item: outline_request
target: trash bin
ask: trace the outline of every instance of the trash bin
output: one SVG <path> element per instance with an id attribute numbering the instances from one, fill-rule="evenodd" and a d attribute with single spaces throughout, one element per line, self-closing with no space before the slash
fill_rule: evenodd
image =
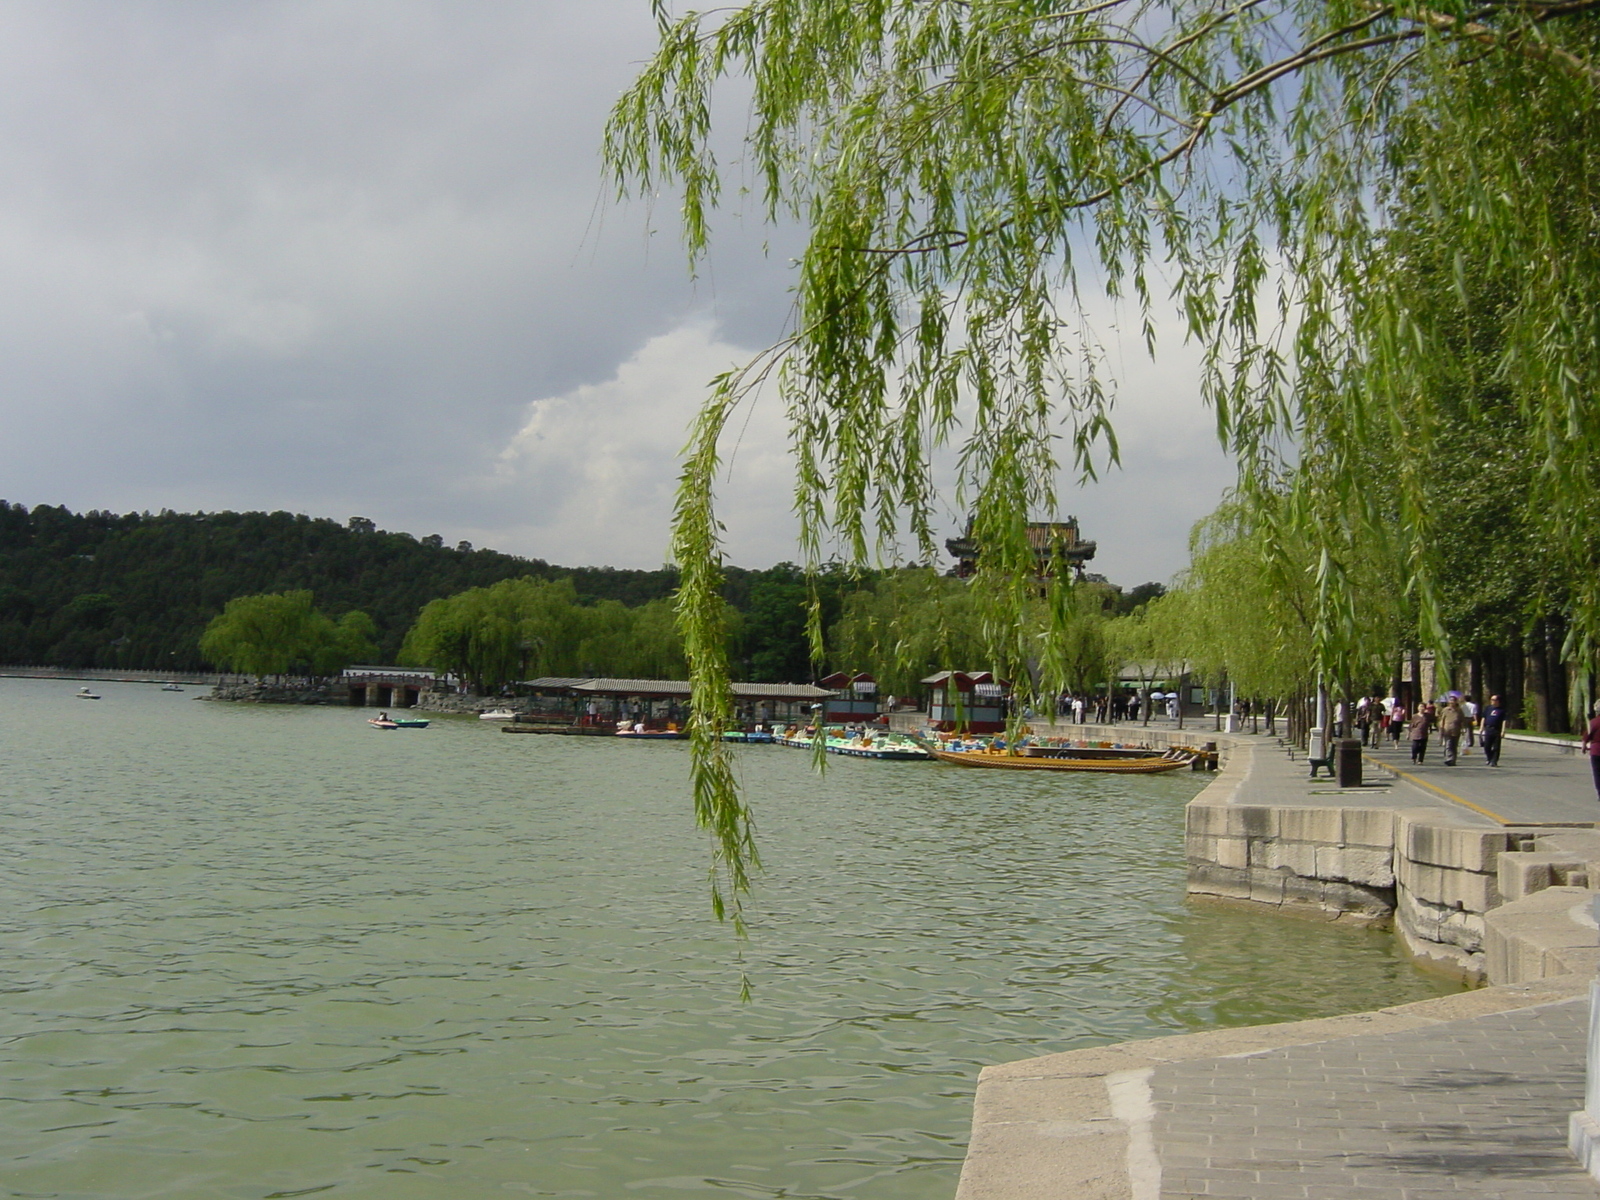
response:
<path id="1" fill-rule="evenodd" d="M 1359 739 L 1351 738 L 1343 738 L 1336 741 L 1336 767 L 1337 783 L 1340 788 L 1353 788 L 1362 786 L 1362 745 Z"/>

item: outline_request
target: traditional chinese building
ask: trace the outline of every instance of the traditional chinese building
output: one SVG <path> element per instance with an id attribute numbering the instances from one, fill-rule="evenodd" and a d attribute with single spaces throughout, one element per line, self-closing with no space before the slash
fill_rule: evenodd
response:
<path id="1" fill-rule="evenodd" d="M 994 733 L 1005 728 L 1010 699 L 1010 685 L 1008 681 L 997 679 L 990 671 L 964 672 L 945 670 L 920 680 L 925 691 L 928 722 L 932 728 L 943 731 L 959 730 L 976 733 Z"/>
<path id="2" fill-rule="evenodd" d="M 876 719 L 879 708 L 876 677 L 866 673 L 850 674 L 839 672 L 818 680 L 817 687 L 829 690 L 830 696 L 822 702 L 822 721 L 828 724 L 848 724 Z"/>
<path id="3" fill-rule="evenodd" d="M 1070 565 L 1077 576 L 1082 577 L 1085 564 L 1094 557 L 1098 543 L 1081 539 L 1077 517 L 1070 516 L 1063 522 L 1029 522 L 1026 526 L 1026 534 L 1036 560 L 1036 572 L 1041 578 L 1050 572 L 1052 561 L 1058 557 Z M 946 540 L 947 551 L 958 561 L 953 573 L 960 578 L 970 577 L 976 571 L 981 550 L 973 535 L 973 524 L 970 518 L 963 536 Z"/>

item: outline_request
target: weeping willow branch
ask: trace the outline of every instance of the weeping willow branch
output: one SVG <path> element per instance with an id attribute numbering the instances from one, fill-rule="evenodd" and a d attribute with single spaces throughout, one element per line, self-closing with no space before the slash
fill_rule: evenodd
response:
<path id="1" fill-rule="evenodd" d="M 739 401 L 735 372 L 714 380 L 712 396 L 696 419 L 678 486 L 673 522 L 673 553 L 682 573 L 677 602 L 691 684 L 689 730 L 692 760 L 692 784 L 697 822 L 712 835 L 712 861 L 709 880 L 713 911 L 719 920 L 731 918 L 739 935 L 744 933 L 742 902 L 750 887 L 750 873 L 760 866 L 752 818 L 738 791 L 728 744 L 721 735 L 731 721 L 733 708 L 727 657 L 727 637 L 719 524 L 713 511 L 714 485 L 720 464 L 719 443 L 726 422 Z"/>
<path id="2" fill-rule="evenodd" d="M 798 220 L 810 235 L 797 269 L 793 331 L 773 358 L 791 429 L 802 556 L 814 568 L 830 543 L 853 565 L 893 553 L 908 534 L 926 558 L 943 504 L 972 515 L 984 562 L 977 582 L 993 664 L 1021 679 L 1030 655 L 1018 638 L 1035 568 L 1025 523 L 1052 510 L 1061 473 L 1086 481 L 1117 458 L 1112 412 L 1085 280 L 1135 310 L 1147 343 L 1153 343 L 1155 292 L 1166 288 L 1203 353 L 1201 386 L 1261 527 L 1249 543 L 1267 556 L 1329 675 L 1376 652 L 1362 590 L 1381 584 L 1402 596 L 1415 639 L 1446 650 L 1433 484 L 1422 469 L 1448 397 L 1498 388 L 1516 419 L 1507 427 L 1528 462 L 1527 511 L 1572 611 L 1572 646 L 1600 646 L 1600 577 L 1593 570 L 1600 490 L 1600 206 L 1600 1 L 1128 0 L 1052 4 L 1029 0 L 753 0 L 735 8 L 674 18 L 658 3 L 662 46 L 615 108 L 606 131 L 606 161 L 623 194 L 676 188 L 691 267 L 706 250 L 725 172 L 712 147 L 713 92 L 733 75 L 748 80 L 752 101 L 742 163 L 769 220 Z M 711 500 L 720 429 L 753 376 L 720 378 L 697 423 L 680 488 L 673 547 L 686 581 L 679 601 L 696 689 L 696 806 L 716 845 L 715 903 L 742 896 L 754 843 L 715 724 L 726 717 L 726 658 L 720 646 L 720 540 Z M 1439 300 L 1439 261 L 1462 298 L 1492 278 L 1495 354 L 1462 356 L 1457 331 L 1486 325 L 1468 302 Z M 1423 214 L 1438 254 L 1417 255 L 1396 232 L 1407 214 Z M 937 495 L 932 462 L 947 446 L 960 464 L 951 494 Z M 1410 459 L 1371 453 L 1385 443 L 1420 448 Z"/>

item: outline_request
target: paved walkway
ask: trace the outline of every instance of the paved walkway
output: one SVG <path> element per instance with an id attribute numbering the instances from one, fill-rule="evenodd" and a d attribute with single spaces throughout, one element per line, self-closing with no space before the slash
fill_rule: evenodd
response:
<path id="1" fill-rule="evenodd" d="M 956 1200 L 1437 1200 L 1466 1198 L 1600 1200 L 1600 1188 L 1565 1151 L 1569 1116 L 1582 1107 L 1588 981 L 1572 977 L 1489 988 L 1372 1012 L 1279 1025 L 1217 1030 L 1076 1051 L 988 1067 L 979 1079 L 971 1144 Z"/>
<path id="2" fill-rule="evenodd" d="M 1366 751 L 1369 762 L 1383 764 L 1413 786 L 1437 796 L 1441 794 L 1478 806 L 1505 824 L 1574 823 L 1600 823 L 1600 801 L 1597 801 L 1587 757 L 1550 745 L 1508 740 L 1503 745 L 1499 767 L 1487 767 L 1481 749 L 1462 746 L 1456 766 L 1444 766 L 1442 746 L 1433 738 L 1421 766 L 1410 763 L 1408 741 L 1398 749 L 1386 744 Z"/>
<path id="3" fill-rule="evenodd" d="M 1443 1024 L 1426 1029 L 1346 1038 L 1237 1057 L 1206 1059 L 1156 1068 L 1150 1080 L 1155 1107 L 1154 1142 L 1162 1170 L 1160 1198 L 1227 1197 L 1242 1200 L 1421 1200 L 1425 1197 L 1556 1197 L 1595 1200 L 1600 1189 L 1569 1155 L 1565 1144 L 1568 1115 L 1582 1106 L 1587 1002 L 1577 999 Z"/>
<path id="4" fill-rule="evenodd" d="M 1431 738 L 1423 765 L 1409 763 L 1409 740 L 1396 748 L 1386 741 L 1364 751 L 1364 786 L 1360 789 L 1340 789 L 1324 770 L 1315 781 L 1309 777 L 1309 762 L 1303 750 L 1290 753 L 1281 739 L 1262 734 L 1209 735 L 1209 723 L 1188 722 L 1197 740 L 1225 736 L 1253 744 L 1256 762 L 1240 802 L 1329 806 L 1364 806 L 1389 803 L 1399 807 L 1439 807 L 1466 818 L 1473 813 L 1500 825 L 1600 824 L 1600 809 L 1586 756 L 1571 747 L 1506 739 L 1498 768 L 1487 767 L 1480 747 L 1461 746 L 1456 766 L 1445 767 L 1439 738 Z M 1170 722 L 1152 722 L 1151 727 L 1168 731 L 1176 727 Z"/>

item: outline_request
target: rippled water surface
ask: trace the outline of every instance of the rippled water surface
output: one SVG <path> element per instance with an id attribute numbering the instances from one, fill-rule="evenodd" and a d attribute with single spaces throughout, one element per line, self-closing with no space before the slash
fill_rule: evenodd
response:
<path id="1" fill-rule="evenodd" d="M 946 1198 L 954 1191 L 978 1068 L 989 1062 L 1213 1025 L 1293 1019 L 1421 998 L 1449 988 L 1406 967 L 1385 935 L 1184 905 L 1180 810 L 1202 781 L 1194 777 L 1044 777 L 840 759 L 819 779 L 802 753 L 771 746 L 739 751 L 767 862 L 743 950 L 707 915 L 705 846 L 689 817 L 682 746 L 502 734 L 475 719 L 444 718 L 425 731 L 375 732 L 356 710 L 227 706 L 137 685 L 105 685 L 100 703 L 72 700 L 75 683 L 1 680 L 0 877 L 1 1195 L 74 1198 L 365 1197 L 401 1200 L 487 1196 Z M 740 965 L 756 988 L 752 1004 L 737 1001 Z"/>

